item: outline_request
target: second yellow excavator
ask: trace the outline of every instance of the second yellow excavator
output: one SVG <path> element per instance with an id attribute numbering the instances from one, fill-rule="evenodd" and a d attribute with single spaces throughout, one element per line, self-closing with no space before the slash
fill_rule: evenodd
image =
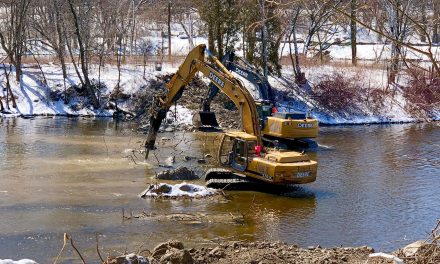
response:
<path id="1" fill-rule="evenodd" d="M 258 70 L 245 60 L 237 56 L 233 50 L 229 50 L 222 58 L 221 62 L 237 79 L 245 81 L 246 85 L 245 88 L 250 91 L 256 103 L 259 114 L 262 134 L 264 143 L 269 146 L 277 144 L 289 149 L 300 149 L 313 147 L 317 145 L 312 139 L 317 137 L 319 128 L 318 120 L 309 116 L 303 112 L 278 112 L 275 96 L 275 92 L 268 80 L 268 78 L 260 74 Z M 219 126 L 214 112 L 210 112 L 210 105 L 219 90 L 215 84 L 211 81 L 208 92 L 202 103 L 202 111 L 199 112 L 200 124 L 202 129 Z"/>
<path id="2" fill-rule="evenodd" d="M 157 97 L 151 108 L 150 128 L 145 146 L 147 150 L 147 158 L 149 150 L 153 150 L 160 125 L 170 107 L 181 97 L 185 87 L 198 72 L 209 78 L 235 105 L 239 109 L 241 120 L 241 131 L 228 131 L 223 134 L 218 153 L 218 162 L 221 168 L 211 169 L 204 175 L 209 187 L 217 187 L 225 184 L 247 182 L 264 182 L 274 185 L 306 184 L 316 180 L 317 172 L 317 162 L 310 159 L 308 155 L 303 152 L 285 151 L 264 147 L 262 143 L 260 120 L 255 101 L 247 89 L 224 67 L 222 63 L 207 50 L 205 45 L 199 45 L 192 50 L 167 85 L 165 93 Z M 206 53 L 215 64 L 204 61 Z"/>

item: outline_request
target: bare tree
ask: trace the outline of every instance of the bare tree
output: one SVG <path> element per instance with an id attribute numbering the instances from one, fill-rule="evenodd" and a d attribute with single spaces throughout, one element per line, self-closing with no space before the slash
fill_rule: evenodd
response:
<path id="1" fill-rule="evenodd" d="M 331 18 L 335 13 L 333 9 L 332 10 L 332 5 L 337 7 L 343 5 L 343 0 L 325 1 L 318 1 L 305 1 L 305 4 L 304 4 L 307 16 L 307 34 L 306 38 L 304 42 L 303 54 L 307 55 L 308 50 L 316 33 L 323 29 L 327 24 Z"/>
<path id="2" fill-rule="evenodd" d="M 77 40 L 79 47 L 79 53 L 81 65 L 81 69 L 83 74 L 85 88 L 87 92 L 89 97 L 92 101 L 93 106 L 97 109 L 99 108 L 99 101 L 98 101 L 91 83 L 89 78 L 88 67 L 87 63 L 86 62 L 87 58 L 86 57 L 86 51 L 81 32 L 81 29 L 79 23 L 79 18 L 72 0 L 68 0 L 68 2 L 73 19 Z"/>
<path id="3" fill-rule="evenodd" d="M 355 67 L 357 64 L 357 26 L 356 22 L 357 14 L 357 0 L 351 0 L 351 6 L 350 4 L 351 12 L 351 17 L 352 17 L 350 25 L 350 39 L 352 55 L 352 63 Z"/>
<path id="4" fill-rule="evenodd" d="M 16 81 L 20 83 L 22 72 L 22 68 L 21 66 L 22 58 L 25 48 L 26 37 L 27 19 L 26 20 L 31 0 L 18 0 L 14 1 L 5 1 L 0 3 L 1 7 L 4 11 L 8 21 L 2 25 L 0 29 L 0 42 L 1 46 L 6 53 L 10 61 L 15 66 Z"/>

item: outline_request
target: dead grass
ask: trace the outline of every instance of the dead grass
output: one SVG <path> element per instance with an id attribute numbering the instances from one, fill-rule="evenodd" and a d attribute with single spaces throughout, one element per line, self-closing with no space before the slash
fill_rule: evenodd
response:
<path id="1" fill-rule="evenodd" d="M 366 98 L 367 93 L 367 89 L 360 85 L 358 78 L 349 78 L 338 72 L 333 72 L 335 73 L 323 75 L 320 80 L 313 88 L 313 96 L 320 105 L 330 111 L 339 113 L 346 112 L 352 112 L 358 110 L 360 104 L 363 103 L 363 98 Z"/>
<path id="2" fill-rule="evenodd" d="M 406 264 L 435 264 L 440 263 L 440 219 L 437 224 L 423 244 L 416 252 L 413 256 L 406 256 L 404 250 L 402 249 L 397 252 L 400 258 L 404 259 Z"/>

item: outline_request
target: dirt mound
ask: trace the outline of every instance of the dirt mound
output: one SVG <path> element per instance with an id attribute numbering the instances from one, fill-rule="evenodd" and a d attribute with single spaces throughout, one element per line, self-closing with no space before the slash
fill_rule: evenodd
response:
<path id="1" fill-rule="evenodd" d="M 186 167 L 180 167 L 180 168 L 173 170 L 165 170 L 157 174 L 157 178 L 163 180 L 196 180 L 200 178 L 195 174 L 195 172 L 194 171 L 189 169 Z"/>
<path id="2" fill-rule="evenodd" d="M 239 128 L 240 124 L 240 120 L 239 113 L 235 106 L 226 95 L 219 91 L 219 92 L 212 102 L 211 105 L 211 111 L 215 112 L 218 122 L 221 127 L 228 128 Z M 186 87 L 181 98 L 178 103 L 194 111 L 200 111 L 202 102 L 208 95 L 209 86 L 199 77 L 195 77 Z"/>
<path id="3" fill-rule="evenodd" d="M 368 259 L 368 255 L 374 251 L 370 248 L 365 247 L 357 248 L 341 248 L 323 249 L 319 247 L 315 247 L 306 249 L 300 248 L 294 245 L 289 245 L 279 242 L 263 242 L 249 243 L 234 242 L 227 244 L 221 244 L 213 248 L 209 247 L 195 250 L 192 254 L 194 259 L 194 263 L 223 263 L 227 264 L 242 263 L 328 263 L 364 263 Z"/>
<path id="4" fill-rule="evenodd" d="M 137 92 L 133 95 L 133 104 L 131 110 L 135 112 L 136 116 L 135 120 L 140 120 L 145 122 L 149 122 L 149 111 L 148 111 L 155 96 L 161 94 L 165 92 L 165 84 L 168 76 L 163 76 L 162 78 L 156 79 L 150 79 L 148 85 L 143 87 Z"/>
<path id="5" fill-rule="evenodd" d="M 369 255 L 375 251 L 369 247 L 347 248 L 333 248 L 325 249 L 318 247 L 312 247 L 305 249 L 279 242 L 235 242 L 215 244 L 213 247 L 204 247 L 197 249 L 185 249 L 183 243 L 179 241 L 171 240 L 156 246 L 147 258 L 149 263 L 153 263 L 160 264 L 164 263 L 201 264 L 213 263 L 218 264 L 236 264 L 249 263 L 253 264 L 262 263 L 311 263 L 355 264 L 374 263 L 390 263 L 386 260 L 376 259 L 375 260 L 369 259 Z M 120 262 L 124 264 L 130 262 Z"/>
<path id="6" fill-rule="evenodd" d="M 129 110 L 135 113 L 136 117 L 134 119 L 139 126 L 139 130 L 147 131 L 149 126 L 149 121 L 150 115 L 149 110 L 155 96 L 159 95 L 165 92 L 165 84 L 171 79 L 172 75 L 165 75 L 155 79 L 150 79 L 148 84 L 132 96 L 133 103 Z M 222 93 L 220 91 L 211 104 L 211 110 L 216 113 L 217 119 L 221 127 L 230 128 L 239 128 L 240 120 L 238 111 L 230 100 Z M 203 99 L 207 96 L 209 88 L 207 84 L 199 77 L 195 77 L 191 81 L 185 88 L 181 98 L 176 102 L 184 107 L 191 110 L 195 113 L 200 110 Z M 168 127 L 167 120 L 164 120 L 163 129 L 164 131 Z M 179 126 L 181 129 L 188 130 L 192 129 L 192 127 Z"/>

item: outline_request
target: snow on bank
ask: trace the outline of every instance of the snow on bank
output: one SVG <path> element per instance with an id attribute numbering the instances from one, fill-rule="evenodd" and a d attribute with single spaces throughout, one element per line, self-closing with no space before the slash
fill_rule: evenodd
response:
<path id="1" fill-rule="evenodd" d="M 184 183 L 177 184 L 173 185 L 169 184 L 161 183 L 157 185 L 152 185 L 140 194 L 141 198 L 150 197 L 169 197 L 167 198 L 176 197 L 205 197 L 215 195 L 217 194 L 217 190 L 194 184 L 189 184 L 184 182 Z"/>
<path id="2" fill-rule="evenodd" d="M 415 122 L 421 120 L 407 111 L 408 108 L 406 100 L 401 89 L 395 86 L 388 86 L 389 95 L 384 96 L 383 104 L 378 108 L 370 104 L 367 98 L 357 106 L 355 113 L 350 112 L 349 110 L 337 113 L 324 108 L 314 99 L 310 91 L 303 90 L 299 89 L 294 80 L 294 75 L 291 68 L 285 67 L 282 72 L 282 77 L 269 77 L 269 82 L 274 89 L 282 94 L 288 94 L 287 98 L 282 96 L 277 97 L 277 104 L 279 111 L 297 111 L 308 112 L 321 123 L 330 125 L 347 124 L 365 124 L 388 123 L 402 123 Z M 314 66 L 304 67 L 303 70 L 312 86 L 317 84 L 323 76 L 327 75 L 331 76 L 335 73 L 341 74 L 348 79 L 352 79 L 360 84 L 365 89 L 376 89 L 384 90 L 387 86 L 386 72 L 381 69 L 375 68 L 341 67 L 337 67 L 329 65 L 323 66 Z M 438 111 L 434 111 L 429 116 L 434 120 L 440 120 L 440 115 Z M 406 85 L 406 79 L 402 76 L 399 81 L 401 85 Z"/>
<path id="3" fill-rule="evenodd" d="M 62 97 L 51 101 L 53 93 L 61 93 L 65 90 L 60 65 L 47 64 L 42 66 L 47 80 L 47 86 L 42 81 L 42 75 L 38 68 L 25 65 L 23 78 L 21 83 L 16 83 L 14 72 L 10 76 L 13 92 L 16 98 L 17 108 L 11 108 L 8 114 L 0 113 L 0 117 L 39 115 L 107 116 L 112 116 L 114 111 L 110 109 L 94 109 L 90 105 L 84 104 L 80 98 L 72 97 L 68 104 L 64 104 Z M 280 111 L 300 111 L 305 112 L 310 111 L 312 115 L 324 124 L 353 124 L 413 122 L 419 120 L 406 111 L 406 101 L 400 89 L 393 90 L 393 96 L 386 99 L 380 111 L 373 111 L 367 107 L 363 107 L 355 115 L 351 113 L 334 113 L 320 107 L 311 97 L 308 91 L 298 91 L 295 86 L 291 67 L 285 66 L 282 72 L 283 77 L 269 77 L 269 82 L 277 91 L 290 93 L 289 97 L 277 102 Z M 386 70 L 372 67 L 338 67 L 329 65 L 309 66 L 302 68 L 312 85 L 318 83 L 322 76 L 337 72 L 349 78 L 356 78 L 367 88 L 382 89 L 387 86 Z M 118 102 L 118 108 L 130 111 L 134 110 L 133 95 L 148 87 L 149 81 L 161 75 L 173 73 L 177 70 L 176 65 L 164 64 L 162 71 L 155 71 L 153 67 L 148 66 L 144 77 L 143 67 L 125 65 L 121 72 L 120 92 L 130 96 L 128 100 Z M 117 85 L 118 81 L 118 72 L 116 66 L 107 65 L 101 71 L 100 77 L 105 86 L 100 92 L 99 96 L 104 104 Z M 192 120 L 195 112 L 181 105 L 172 106 L 167 115 L 170 124 L 181 125 L 192 125 Z M 76 76 L 73 66 L 68 64 L 68 78 L 65 83 L 67 87 L 79 84 L 79 80 Z M 237 76 L 256 98 L 260 96 L 253 85 L 242 78 Z M 95 64 L 90 69 L 90 78 L 97 82 L 99 74 Z M 440 112 L 434 112 L 431 117 L 436 120 L 440 120 Z M 6 97 L 6 91 L 0 88 L 0 97 Z M 403 86 L 406 80 L 400 77 L 399 82 Z"/>
<path id="4" fill-rule="evenodd" d="M 10 259 L 1 260 L 0 258 L 0 264 L 38 264 L 38 263 L 32 260 L 27 259 L 17 260 L 19 261 L 14 261 Z"/>
<path id="5" fill-rule="evenodd" d="M 173 120 L 175 125 L 192 125 L 192 123 L 194 112 L 191 110 L 183 106 L 180 105 L 170 107 L 169 111 L 166 118 L 170 120 Z"/>
<path id="6" fill-rule="evenodd" d="M 47 64 L 42 66 L 44 74 L 46 78 L 47 84 L 44 84 L 42 75 L 39 69 L 35 68 L 30 65 L 25 65 L 23 69 L 23 76 L 21 82 L 15 82 L 15 72 L 10 73 L 11 87 L 17 105 L 16 109 L 12 107 L 12 101 L 9 102 L 10 109 L 4 113 L 0 113 L 0 117 L 28 116 L 39 115 L 62 115 L 85 116 L 112 116 L 114 111 L 109 109 L 95 109 L 91 106 L 82 102 L 80 98 L 72 97 L 66 105 L 62 98 L 52 98 L 55 93 L 61 94 L 64 90 L 64 83 L 61 69 L 59 65 Z M 149 68 L 143 77 L 143 67 L 126 66 L 121 70 L 120 91 L 125 94 L 132 95 L 147 86 L 149 80 L 158 76 L 175 72 L 176 68 L 165 64 L 161 72 Z M 105 86 L 98 93 L 99 99 L 103 105 L 105 101 L 118 85 L 118 72 L 115 66 L 108 65 L 99 72 L 97 67 L 93 65 L 90 70 L 90 77 L 93 82 L 97 83 L 99 78 Z M 81 84 L 76 74 L 72 65 L 68 64 L 68 77 L 66 80 L 66 88 Z M 5 107 L 6 90 L 4 83 L 0 85 L 0 96 Z M 124 109 L 130 106 L 131 100 L 118 103 L 118 107 Z"/>

